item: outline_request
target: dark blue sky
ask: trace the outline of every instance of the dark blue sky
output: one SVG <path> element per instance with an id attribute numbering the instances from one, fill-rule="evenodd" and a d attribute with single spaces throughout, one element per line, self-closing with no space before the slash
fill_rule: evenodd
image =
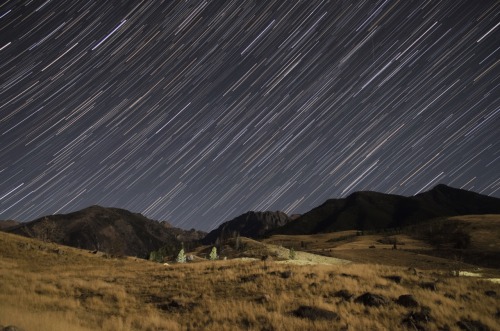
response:
<path id="1" fill-rule="evenodd" d="M 498 87 L 500 74 L 500 4 L 496 1 L 146 1 L 47 1 L 6 1 L 0 7 L 0 219 L 31 220 L 42 215 L 74 211 L 93 204 L 125 208 L 181 227 L 207 230 L 248 210 L 282 210 L 288 213 L 303 213 L 330 198 L 340 198 L 360 189 L 407 195 L 415 194 L 441 183 L 499 197 L 500 193 L 500 95 Z"/>

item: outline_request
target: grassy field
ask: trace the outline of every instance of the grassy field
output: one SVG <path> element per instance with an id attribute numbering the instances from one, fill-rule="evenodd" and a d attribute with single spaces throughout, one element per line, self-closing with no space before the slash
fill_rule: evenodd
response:
<path id="1" fill-rule="evenodd" d="M 356 263 L 375 263 L 385 265 L 413 267 L 423 269 L 455 269 L 459 263 L 461 268 L 472 270 L 480 266 L 486 273 L 497 274 L 500 267 L 500 215 L 471 215 L 453 217 L 437 220 L 410 228 L 378 233 L 365 233 L 361 235 L 356 231 L 347 231 L 310 235 L 275 235 L 264 240 L 264 243 L 282 246 L 308 252 L 352 261 Z M 453 244 L 453 236 L 455 232 L 465 233 L 471 239 L 466 249 L 454 249 Z M 442 242 L 441 248 L 430 243 L 438 241 Z M 395 241 L 397 249 L 392 249 Z"/>
<path id="2" fill-rule="evenodd" d="M 297 261 L 311 259 L 309 265 L 284 264 L 277 261 L 255 261 L 241 259 L 165 265 L 132 258 L 115 259 L 75 249 L 37 241 L 0 232 L 0 325 L 15 325 L 26 330 L 279 330 L 414 330 L 420 327 L 430 330 L 460 330 L 460 325 L 477 323 L 492 330 L 498 330 L 500 285 L 479 278 L 465 277 L 451 277 L 445 269 L 417 270 L 394 266 L 360 263 L 346 263 L 333 259 L 313 264 L 312 255 L 297 255 Z M 411 293 L 418 306 L 404 306 L 397 298 Z M 368 292 L 380 296 L 375 302 L 380 306 L 370 306 L 371 300 L 356 299 Z"/>

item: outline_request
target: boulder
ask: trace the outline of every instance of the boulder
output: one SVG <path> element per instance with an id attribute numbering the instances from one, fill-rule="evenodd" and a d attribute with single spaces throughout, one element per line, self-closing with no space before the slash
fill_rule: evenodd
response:
<path id="1" fill-rule="evenodd" d="M 316 307 L 308 306 L 300 306 L 297 310 L 292 311 L 292 315 L 297 316 L 295 317 L 303 318 L 311 320 L 327 320 L 336 321 L 340 320 L 339 315 L 335 312 L 320 308 Z"/>
<path id="2" fill-rule="evenodd" d="M 389 301 L 388 299 L 381 295 L 374 294 L 369 292 L 367 292 L 357 297 L 354 301 L 357 303 L 361 303 L 366 306 L 370 306 L 375 307 L 384 306 L 388 305 Z"/>
<path id="3" fill-rule="evenodd" d="M 396 301 L 396 303 L 404 307 L 411 308 L 418 307 L 419 305 L 419 304 L 412 294 L 407 294 L 405 295 L 401 295 Z"/>
<path id="4" fill-rule="evenodd" d="M 349 301 L 355 296 L 347 290 L 345 289 L 343 289 L 338 291 L 334 294 L 335 297 L 339 297 L 346 301 Z"/>

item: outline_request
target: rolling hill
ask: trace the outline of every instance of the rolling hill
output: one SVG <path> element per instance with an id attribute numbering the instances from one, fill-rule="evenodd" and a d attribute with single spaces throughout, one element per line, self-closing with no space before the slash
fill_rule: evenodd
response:
<path id="1" fill-rule="evenodd" d="M 92 206 L 72 213 L 46 216 L 30 222 L 21 224 L 6 230 L 9 232 L 79 248 L 104 252 L 114 255 L 126 255 L 147 258 L 150 252 L 166 245 L 176 250 L 180 247 L 180 242 L 176 237 L 175 231 L 159 222 L 147 218 L 140 214 L 117 208 L 109 208 L 98 206 Z"/>

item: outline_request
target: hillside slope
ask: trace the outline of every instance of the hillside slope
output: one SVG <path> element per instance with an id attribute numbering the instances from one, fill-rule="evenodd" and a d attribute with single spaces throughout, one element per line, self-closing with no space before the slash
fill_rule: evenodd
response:
<path id="1" fill-rule="evenodd" d="M 179 248 L 180 243 L 169 229 L 158 222 L 149 219 L 140 214 L 117 208 L 109 208 L 98 206 L 93 206 L 68 214 L 49 215 L 7 230 L 9 232 L 79 248 L 101 251 L 116 255 L 126 255 L 147 258 L 150 252 L 166 245 L 171 246 L 173 251 Z"/>

